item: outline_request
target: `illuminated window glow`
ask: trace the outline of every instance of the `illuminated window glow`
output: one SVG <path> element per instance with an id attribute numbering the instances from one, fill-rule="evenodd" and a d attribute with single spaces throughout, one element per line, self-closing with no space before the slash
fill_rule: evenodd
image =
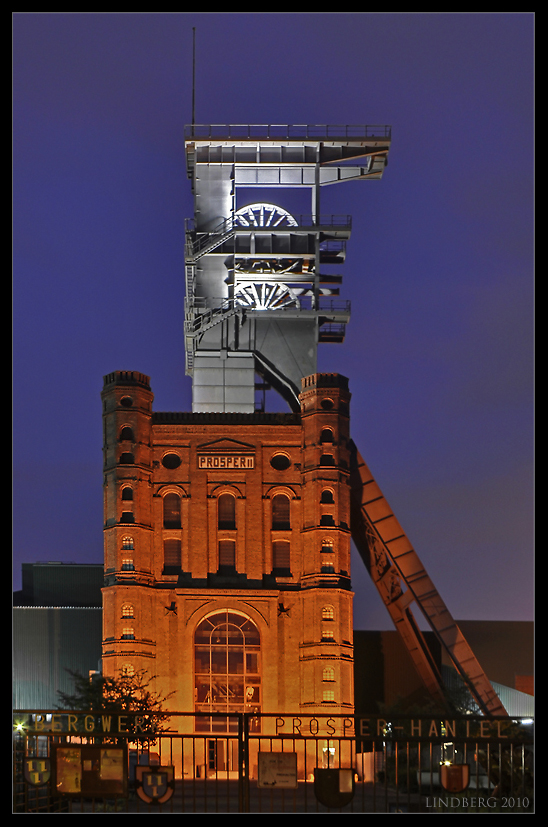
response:
<path id="1" fill-rule="evenodd" d="M 197 717 L 195 724 L 197 731 L 216 732 L 236 731 L 237 719 L 230 717 L 230 713 L 245 712 L 259 712 L 261 708 L 260 647 L 260 637 L 258 629 L 250 619 L 238 613 L 227 610 L 210 615 L 199 624 L 195 633 L 195 711 L 210 714 Z M 223 713 L 214 717 L 211 713 Z"/>

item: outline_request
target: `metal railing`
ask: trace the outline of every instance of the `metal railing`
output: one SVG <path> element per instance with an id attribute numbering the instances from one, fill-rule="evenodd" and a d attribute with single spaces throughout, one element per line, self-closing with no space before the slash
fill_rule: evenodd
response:
<path id="1" fill-rule="evenodd" d="M 268 231 L 274 229 L 290 230 L 296 228 L 303 227 L 316 229 L 323 227 L 331 228 L 335 227 L 351 230 L 353 217 L 349 214 L 321 214 L 317 216 L 311 214 L 291 215 L 295 223 L 280 223 L 286 217 L 274 215 L 270 223 L 266 223 L 262 226 L 258 224 L 253 224 L 243 216 L 229 216 L 209 231 L 210 234 L 221 233 L 233 230 L 239 230 L 246 231 L 260 229 Z M 195 218 L 186 218 L 185 223 L 185 232 L 196 232 Z"/>
<path id="2" fill-rule="evenodd" d="M 294 224 L 272 222 L 263 226 L 254 224 L 239 216 L 231 216 L 225 219 L 209 232 L 196 232 L 195 220 L 193 218 L 185 220 L 185 250 L 187 258 L 193 259 L 215 249 L 235 233 L 263 232 L 267 233 L 285 231 L 289 232 L 304 228 L 312 232 L 318 232 L 331 229 L 343 230 L 350 233 L 352 225 L 352 215 L 302 215 L 292 216 L 295 222 Z"/>
<path id="3" fill-rule="evenodd" d="M 260 140 L 309 139 L 313 140 L 330 139 L 358 140 L 366 138 L 372 138 L 391 139 L 391 125 L 337 125 L 317 124 L 313 125 L 291 124 L 195 124 L 185 126 L 184 132 L 185 140 L 219 140 L 223 139 L 246 140 Z"/>
<path id="4" fill-rule="evenodd" d="M 245 305 L 240 301 L 229 298 L 221 299 L 194 297 L 192 302 L 185 302 L 185 319 L 184 326 L 185 334 L 196 336 L 222 321 L 239 313 L 260 313 L 264 311 L 249 305 Z M 288 312 L 297 309 L 301 312 L 312 311 L 319 315 L 350 315 L 351 309 L 351 300 L 321 296 L 316 300 L 309 294 L 295 299 L 294 303 L 271 308 L 269 312 Z"/>
<path id="5" fill-rule="evenodd" d="M 153 735 L 141 729 L 139 716 L 76 712 L 14 712 L 14 812 L 194 812 L 308 812 L 424 812 L 533 812 L 534 776 L 532 722 L 507 719 L 418 717 L 397 719 L 348 715 L 239 713 L 235 715 L 170 713 L 163 731 Z"/>

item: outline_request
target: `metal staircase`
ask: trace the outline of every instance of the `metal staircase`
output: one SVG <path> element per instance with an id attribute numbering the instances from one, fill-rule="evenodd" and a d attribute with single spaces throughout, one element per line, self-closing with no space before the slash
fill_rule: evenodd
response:
<path id="1" fill-rule="evenodd" d="M 351 472 L 352 538 L 389 613 L 409 652 L 417 670 L 432 696 L 444 703 L 446 699 L 441 676 L 412 612 L 413 602 L 420 609 L 483 713 L 490 716 L 499 715 L 506 716 L 506 712 L 483 670 L 428 575 L 424 567 L 357 449 L 353 446 Z"/>
<path id="2" fill-rule="evenodd" d="M 210 233 L 200 235 L 196 238 L 193 238 L 193 233 L 188 230 L 186 234 L 185 247 L 185 255 L 186 261 L 194 264 L 203 256 L 212 252 L 230 238 L 234 236 L 235 229 L 233 218 L 229 218 L 224 221 Z"/>

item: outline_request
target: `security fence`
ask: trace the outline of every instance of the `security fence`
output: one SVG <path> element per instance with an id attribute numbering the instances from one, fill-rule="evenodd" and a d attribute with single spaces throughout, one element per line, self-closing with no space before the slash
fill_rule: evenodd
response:
<path id="1" fill-rule="evenodd" d="M 533 721 L 524 719 L 350 716 L 319 714 L 240 714 L 232 716 L 173 713 L 161 718 L 132 714 L 49 711 L 14 711 L 14 812 L 38 813 L 43 812 L 219 813 L 240 812 L 266 813 L 467 812 L 533 812 Z"/>

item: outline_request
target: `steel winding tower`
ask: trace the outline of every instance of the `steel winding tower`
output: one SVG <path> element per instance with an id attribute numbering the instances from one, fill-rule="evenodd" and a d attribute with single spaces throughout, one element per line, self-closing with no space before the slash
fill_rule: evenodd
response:
<path id="1" fill-rule="evenodd" d="M 187 222 L 185 238 L 186 297 L 185 304 L 186 372 L 193 380 L 193 412 L 229 412 L 251 414 L 255 411 L 255 377 L 257 373 L 286 399 L 292 409 L 299 413 L 309 379 L 315 380 L 317 344 L 323 341 L 341 342 L 351 307 L 337 297 L 342 276 L 322 273 L 322 265 L 342 265 L 351 228 L 350 216 L 324 215 L 320 208 L 320 190 L 325 186 L 349 180 L 380 179 L 386 166 L 391 137 L 390 126 L 191 125 L 185 132 L 187 167 L 194 197 L 194 218 Z M 432 697 L 444 702 L 443 681 L 411 609 L 415 607 L 422 612 L 482 712 L 491 715 L 507 715 L 502 705 L 357 449 L 349 442 L 353 540 L 416 667 Z M 297 189 L 311 191 L 311 212 L 305 215 L 288 212 L 271 193 Z M 241 195 L 254 188 L 260 196 L 255 200 Z"/>
<path id="2" fill-rule="evenodd" d="M 186 349 L 186 371 L 193 379 L 193 411 L 253 413 L 255 406 L 255 373 L 278 390 L 294 411 L 300 411 L 301 378 L 316 373 L 318 342 L 342 342 L 351 304 L 338 298 L 341 276 L 322 272 L 322 265 L 342 265 L 351 228 L 350 215 L 325 215 L 320 209 L 320 188 L 348 180 L 380 179 L 385 168 L 390 142 L 389 126 L 194 125 L 186 131 L 187 170 L 194 196 L 194 218 L 187 222 L 185 251 L 186 271 L 185 341 Z M 308 190 L 311 196 L 309 214 L 291 214 L 279 201 L 289 190 Z"/>

